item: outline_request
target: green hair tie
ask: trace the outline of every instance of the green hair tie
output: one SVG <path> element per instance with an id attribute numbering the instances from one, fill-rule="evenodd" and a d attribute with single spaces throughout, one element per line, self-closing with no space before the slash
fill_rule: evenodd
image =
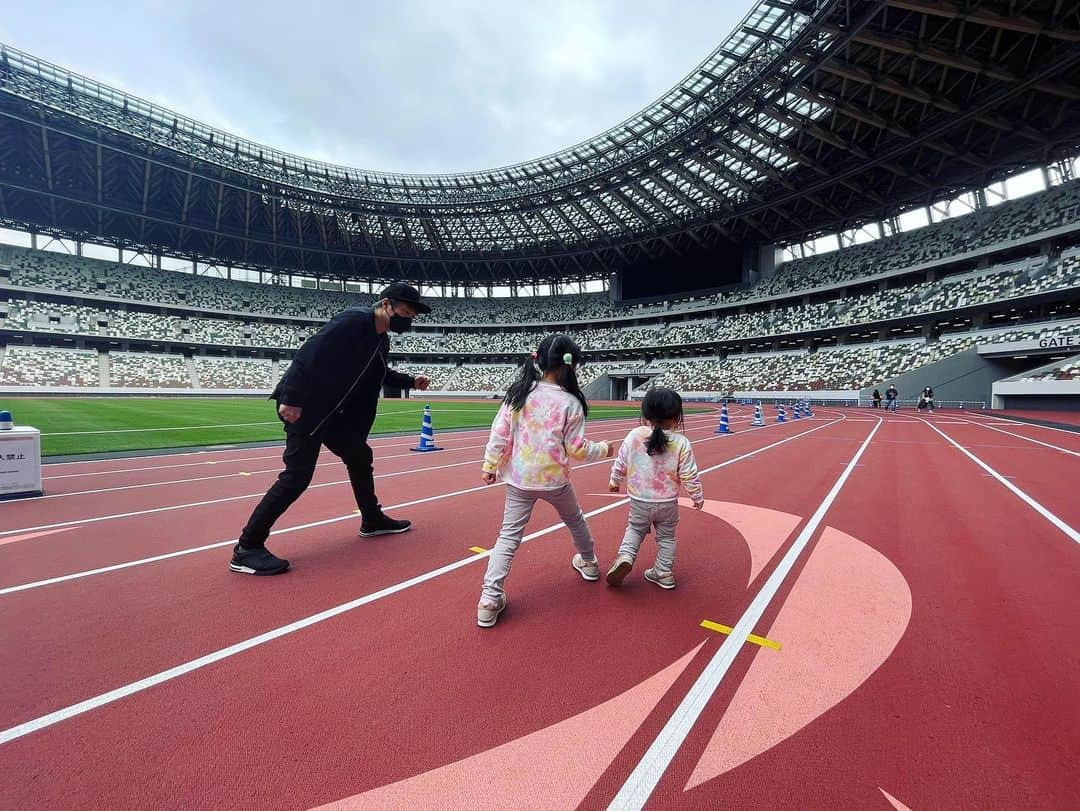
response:
<path id="1" fill-rule="evenodd" d="M 572 365 L 573 359 L 572 353 L 567 352 L 561 357 L 566 365 Z"/>

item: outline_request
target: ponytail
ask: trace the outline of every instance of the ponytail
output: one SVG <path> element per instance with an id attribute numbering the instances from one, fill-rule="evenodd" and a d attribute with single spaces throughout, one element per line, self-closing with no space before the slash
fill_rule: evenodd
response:
<path id="1" fill-rule="evenodd" d="M 541 342 L 538 354 L 541 369 L 546 373 L 554 370 L 556 381 L 562 388 L 574 396 L 582 406 L 584 416 L 588 415 L 588 404 L 579 384 L 574 367 L 581 361 L 580 349 L 570 336 L 556 332 L 544 338 Z"/>
<path id="2" fill-rule="evenodd" d="M 646 442 L 645 448 L 648 455 L 652 456 L 664 453 L 667 449 L 667 438 L 662 427 L 658 424 L 655 424 L 651 433 Z"/>
<path id="3" fill-rule="evenodd" d="M 647 392 L 642 401 L 642 421 L 651 425 L 653 429 L 646 443 L 646 452 L 651 456 L 666 452 L 668 441 L 662 426 L 664 422 L 672 423 L 677 427 L 681 428 L 683 424 L 683 408 L 681 396 L 671 388 L 655 387 Z"/>
<path id="4" fill-rule="evenodd" d="M 519 411 L 523 408 L 528 395 L 534 387 L 540 376 L 534 361 L 535 355 L 529 354 L 525 359 L 520 369 L 517 377 L 509 387 L 504 398 L 503 402 L 509 405 L 512 410 Z"/>

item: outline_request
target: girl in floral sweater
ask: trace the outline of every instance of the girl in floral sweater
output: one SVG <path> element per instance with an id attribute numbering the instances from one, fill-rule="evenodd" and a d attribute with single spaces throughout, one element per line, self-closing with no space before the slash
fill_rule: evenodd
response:
<path id="1" fill-rule="evenodd" d="M 597 461 L 612 456 L 612 448 L 606 442 L 590 442 L 583 433 L 588 407 L 574 372 L 581 355 L 578 345 L 566 334 L 551 334 L 542 340 L 536 353 L 527 358 L 516 381 L 511 385 L 495 418 L 485 453 L 481 478 L 488 484 L 494 483 L 498 472 L 506 483 L 506 499 L 502 529 L 489 559 L 476 619 L 481 628 L 493 626 L 507 603 L 503 585 L 537 499 L 551 503 L 571 532 L 577 552 L 570 563 L 585 580 L 594 581 L 600 579 L 593 541 L 569 479 L 570 459 Z"/>
<path id="2" fill-rule="evenodd" d="M 679 519 L 677 497 L 682 484 L 697 510 L 703 507 L 703 491 L 690 441 L 674 429 L 683 426 L 683 406 L 680 394 L 668 388 L 653 388 L 642 400 L 642 426 L 632 429 L 621 445 L 618 458 L 613 466 L 609 486 L 610 492 L 618 492 L 624 477 L 631 503 L 628 525 L 616 559 L 605 577 L 609 585 L 618 586 L 631 570 L 644 537 L 655 527 L 657 550 L 654 566 L 644 572 L 645 579 L 665 589 L 674 589 L 675 528 Z"/>

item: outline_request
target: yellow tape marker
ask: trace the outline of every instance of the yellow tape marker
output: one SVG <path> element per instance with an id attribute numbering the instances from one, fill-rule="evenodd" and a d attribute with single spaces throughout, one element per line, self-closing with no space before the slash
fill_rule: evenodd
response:
<path id="1" fill-rule="evenodd" d="M 249 472 L 240 472 L 236 475 L 246 476 L 250 476 L 253 475 Z"/>
<path id="2" fill-rule="evenodd" d="M 479 554 L 480 553 L 484 553 L 488 551 L 488 550 L 482 547 L 474 546 L 469 548 L 469 550 Z"/>
<path id="3" fill-rule="evenodd" d="M 747 641 L 757 644 L 764 647 L 768 647 L 777 650 L 781 649 L 780 643 L 752 634 L 747 636 Z M 700 627 L 726 634 L 730 634 L 734 628 L 707 620 L 704 620 L 700 623 Z"/>

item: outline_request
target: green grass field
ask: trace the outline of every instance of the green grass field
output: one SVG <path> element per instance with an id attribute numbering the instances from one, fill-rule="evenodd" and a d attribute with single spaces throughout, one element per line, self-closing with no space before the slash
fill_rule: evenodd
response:
<path id="1" fill-rule="evenodd" d="M 46 456 L 132 450 L 216 445 L 282 439 L 284 433 L 271 401 L 255 398 L 116 397 L 112 398 L 70 397 L 31 398 L 0 398 L 0 409 L 11 411 L 16 424 L 33 426 L 42 431 L 42 453 Z M 436 439 L 441 429 L 490 426 L 499 402 L 469 402 L 438 400 L 431 402 Z M 415 432 L 419 435 L 424 399 L 381 401 L 373 433 Z M 590 419 L 638 414 L 636 406 L 590 406 Z"/>

